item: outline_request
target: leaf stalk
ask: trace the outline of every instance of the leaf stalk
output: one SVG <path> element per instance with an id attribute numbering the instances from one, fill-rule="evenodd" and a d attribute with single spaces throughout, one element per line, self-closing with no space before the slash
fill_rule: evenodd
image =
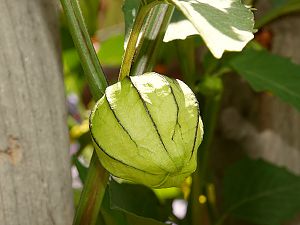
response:
<path id="1" fill-rule="evenodd" d="M 130 75 L 131 68 L 134 62 L 134 59 L 139 38 L 142 33 L 142 29 L 145 21 L 150 11 L 155 5 L 159 4 L 159 1 L 153 1 L 153 2 L 141 6 L 135 19 L 132 30 L 131 29 L 130 35 L 123 58 L 121 67 L 119 75 L 119 81 L 126 77 Z"/>

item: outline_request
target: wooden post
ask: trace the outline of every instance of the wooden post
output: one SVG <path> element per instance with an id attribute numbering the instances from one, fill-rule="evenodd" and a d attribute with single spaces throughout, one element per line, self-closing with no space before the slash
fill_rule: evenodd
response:
<path id="1" fill-rule="evenodd" d="M 0 145 L 0 225 L 68 225 L 72 224 L 73 208 L 70 169 L 70 159 L 68 153 L 68 134 L 66 120 L 67 115 L 61 62 L 58 17 L 58 5 L 53 0 L 0 0 Z"/>

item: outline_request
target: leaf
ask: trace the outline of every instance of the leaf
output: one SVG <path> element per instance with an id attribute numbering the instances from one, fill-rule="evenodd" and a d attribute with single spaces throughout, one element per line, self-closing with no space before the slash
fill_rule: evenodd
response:
<path id="1" fill-rule="evenodd" d="M 141 216 L 136 215 L 133 213 L 115 206 L 113 206 L 114 204 L 111 199 L 113 198 L 112 196 L 116 194 L 115 189 L 112 193 L 112 190 L 107 190 L 104 197 L 101 210 L 101 215 L 104 220 L 106 225 L 164 225 L 164 223 L 156 220 L 152 218 L 148 218 Z M 139 199 L 140 204 L 144 204 L 143 199 Z M 123 204 L 129 204 L 132 202 L 123 202 Z M 140 210 L 140 214 L 143 213 L 143 210 Z M 120 184 L 118 184 L 114 182 L 114 184 L 118 185 Z M 132 199 L 134 202 L 136 202 L 136 200 Z M 124 195 L 120 198 L 123 199 Z M 111 186 L 111 181 L 110 184 Z"/>
<path id="2" fill-rule="evenodd" d="M 166 33 L 164 40 L 165 42 L 177 39 L 183 39 L 193 34 L 199 34 L 215 57 L 220 59 L 224 51 L 241 51 L 247 43 L 253 38 L 253 29 L 254 23 L 252 11 L 243 5 L 240 0 L 167 0 L 172 4 L 176 5 L 179 10 L 185 15 L 186 19 L 180 19 L 174 23 L 172 23 Z"/>
<path id="3" fill-rule="evenodd" d="M 239 218 L 256 224 L 273 225 L 278 225 L 292 218 L 295 214 L 300 212 L 300 177 L 292 174 L 285 169 L 276 166 L 261 160 L 255 160 L 245 159 L 235 164 L 225 173 L 224 184 L 224 203 L 227 210 L 224 215 L 231 214 Z"/>
<path id="4" fill-rule="evenodd" d="M 199 33 L 198 32 L 191 22 L 186 18 L 180 10 L 176 9 L 175 8 L 173 15 L 164 37 L 164 42 L 167 42 L 179 39 L 180 40 L 184 40 L 189 36 L 196 35 Z M 182 32 L 177 32 L 180 30 Z"/>
<path id="5" fill-rule="evenodd" d="M 103 218 L 105 222 L 105 225 L 129 225 L 126 219 L 126 216 L 124 212 L 117 210 L 112 210 L 110 207 L 110 199 L 109 192 L 106 188 L 106 190 L 101 207 L 101 209 L 100 213 Z"/>
<path id="6" fill-rule="evenodd" d="M 163 207 L 152 190 L 146 187 L 141 185 L 127 184 L 120 184 L 112 180 L 109 184 L 109 188 L 111 207 L 112 209 L 116 209 L 133 214 L 138 216 L 150 218 L 163 221 L 168 219 L 168 217 L 171 212 L 171 205 L 169 208 Z"/>
<path id="7" fill-rule="evenodd" d="M 294 64 L 288 59 L 280 56 L 274 55 L 264 50 L 263 51 L 259 51 L 251 49 L 247 49 L 233 59 L 232 59 L 230 63 L 234 70 L 244 77 L 256 91 L 270 91 L 274 94 L 278 96 L 283 100 L 300 110 L 300 65 Z"/>

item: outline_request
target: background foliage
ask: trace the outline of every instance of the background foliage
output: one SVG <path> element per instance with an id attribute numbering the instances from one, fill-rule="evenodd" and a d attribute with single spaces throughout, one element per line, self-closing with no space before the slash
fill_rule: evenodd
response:
<path id="1" fill-rule="evenodd" d="M 139 185 L 119 184 L 111 179 L 106 191 L 99 218 L 99 224 L 133 225 L 174 223 L 179 224 L 198 224 L 200 216 L 207 218 L 206 224 L 226 224 L 239 219 L 255 224 L 273 225 L 282 224 L 300 213 L 300 177 L 283 168 L 271 164 L 262 160 L 244 159 L 236 162 L 225 171 L 222 188 L 222 199 L 217 198 L 213 170 L 210 166 L 209 148 L 212 142 L 223 90 L 223 77 L 233 73 L 245 79 L 256 92 L 268 91 L 300 110 L 300 66 L 288 59 L 270 52 L 268 46 L 258 38 L 259 32 L 241 53 L 227 52 L 219 59 L 225 49 L 222 44 L 228 41 L 227 50 L 239 50 L 240 46 L 229 33 L 230 40 L 224 39 L 214 40 L 216 29 L 228 34 L 224 28 L 227 23 L 238 28 L 248 15 L 246 11 L 233 20 L 223 15 L 216 18 L 209 8 L 192 6 L 192 1 L 175 0 L 171 2 L 180 8 L 192 10 L 189 20 L 176 8 L 169 27 L 162 27 L 158 33 L 166 31 L 165 43 L 161 43 L 162 35 L 156 35 L 156 39 L 150 39 L 151 32 L 145 34 L 146 45 L 142 45 L 133 70 L 137 74 L 141 66 L 153 63 L 155 71 L 184 81 L 194 90 L 200 102 L 205 126 L 205 139 L 199 150 L 199 164 L 198 171 L 178 188 L 154 190 Z M 86 179 L 87 169 L 93 150 L 89 134 L 88 119 L 91 108 L 94 104 L 74 45 L 63 15 L 61 19 L 61 33 L 63 48 L 64 71 L 69 112 L 68 122 L 70 130 L 71 146 L 70 151 L 73 158 L 73 181 L 75 200 L 79 199 L 80 190 Z M 134 20 L 134 14 L 141 6 L 139 0 L 115 1 L 84 0 L 80 2 L 89 33 L 92 37 L 93 43 L 110 84 L 116 82 L 124 51 L 124 47 Z M 283 1 L 279 0 L 271 0 L 272 8 L 256 21 L 258 31 L 262 31 L 265 25 L 284 15 L 300 11 L 300 1 L 296 0 Z M 152 14 L 163 12 L 166 17 L 175 9 L 158 8 Z M 216 4 L 215 10 L 222 12 L 222 6 Z M 156 30 L 158 25 L 154 23 L 150 28 Z M 151 59 L 154 54 L 157 58 L 156 63 Z M 198 33 L 202 34 L 202 38 L 194 35 Z M 236 14 L 233 6 L 231 14 Z M 178 212 L 178 208 L 183 212 L 183 216 Z M 232 1 L 238 5 L 240 1 Z M 252 27 L 250 22 L 247 26 Z M 200 21 L 211 21 L 206 23 Z M 207 50 L 207 45 L 211 51 Z"/>

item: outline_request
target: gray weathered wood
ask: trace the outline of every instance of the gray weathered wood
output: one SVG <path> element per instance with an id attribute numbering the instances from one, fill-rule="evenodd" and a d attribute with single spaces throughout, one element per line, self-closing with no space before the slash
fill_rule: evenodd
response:
<path id="1" fill-rule="evenodd" d="M 66 123 L 66 110 L 59 44 L 58 13 L 57 6 L 52 0 L 0 0 L 0 225 L 70 225 L 73 214 L 73 209 L 70 170 L 70 160 L 68 156 L 68 135 Z"/>

